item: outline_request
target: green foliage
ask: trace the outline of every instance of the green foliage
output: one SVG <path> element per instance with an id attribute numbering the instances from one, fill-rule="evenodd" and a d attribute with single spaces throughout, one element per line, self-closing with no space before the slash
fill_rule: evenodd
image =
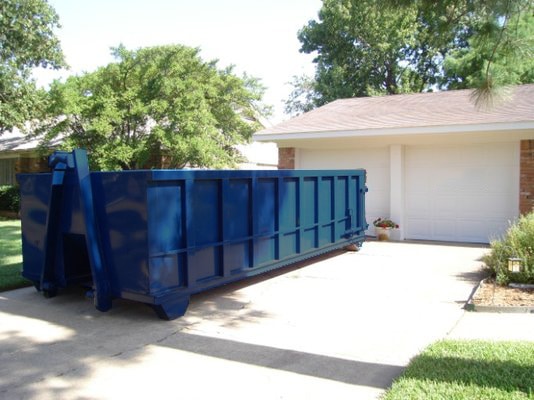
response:
<path id="1" fill-rule="evenodd" d="M 450 399 L 463 400 L 479 399 L 496 400 L 505 400 L 526 399 L 534 397 L 534 342 L 495 342 L 443 340 L 432 345 L 411 361 L 404 373 L 393 384 L 391 388 L 381 399 L 386 400 L 403 400 L 408 399 L 419 400 L 446 400 Z"/>
<path id="2" fill-rule="evenodd" d="M 44 92 L 36 89 L 35 85 L 31 78 L 31 71 L 33 67 L 54 68 L 59 68 L 65 65 L 59 42 L 54 34 L 53 29 L 59 27 L 59 19 L 53 8 L 44 0 L 1 0 L 0 5 L 0 132 L 11 129 L 15 126 L 23 127 L 24 123 L 33 118 L 44 106 Z"/>
<path id="3" fill-rule="evenodd" d="M 498 13 L 493 9 L 488 10 L 486 17 L 479 17 L 473 24 L 473 34 L 469 40 L 469 46 L 465 48 L 452 50 L 447 56 L 444 63 L 444 72 L 453 79 L 449 87 L 454 89 L 469 88 L 477 88 L 475 99 L 478 105 L 492 106 L 494 102 L 491 96 L 496 95 L 496 102 L 503 97 L 496 89 L 502 88 L 508 85 L 522 84 L 534 82 L 534 14 L 528 11 L 522 1 L 510 3 L 517 7 Z"/>
<path id="4" fill-rule="evenodd" d="M 290 94 L 289 98 L 285 102 L 285 112 L 289 114 L 294 113 L 303 113 L 311 110 L 321 103 L 321 96 L 315 89 L 315 80 L 307 76 L 294 76 L 292 80 L 289 84 L 293 85 L 293 90 Z"/>
<path id="5" fill-rule="evenodd" d="M 423 7 L 416 2 L 398 7 L 387 7 L 385 3 L 374 0 L 325 0 L 319 14 L 318 21 L 311 21 L 298 34 L 302 44 L 301 51 L 307 53 L 316 52 L 316 72 L 312 88 L 302 86 L 298 80 L 294 83 L 295 90 L 285 108 L 291 112 L 298 112 L 324 104 L 339 98 L 427 91 L 446 84 L 441 68 L 442 61 L 449 49 L 465 46 L 466 32 L 462 30 L 465 17 L 460 10 L 454 8 L 446 9 L 447 1 L 432 7 Z"/>
<path id="6" fill-rule="evenodd" d="M 407 58 L 404 45 L 414 41 L 415 27 L 414 8 L 407 8 L 400 12 L 383 7 L 377 7 L 374 0 L 325 0 L 319 14 L 319 21 L 311 21 L 299 33 L 298 37 L 302 44 L 301 51 L 307 53 L 318 52 L 314 61 L 317 65 L 313 88 L 308 100 L 302 98 L 299 103 L 291 100 L 286 104 L 288 110 L 297 109 L 302 111 L 309 107 L 310 100 L 315 107 L 339 98 L 343 98 L 368 95 L 371 90 L 380 93 L 397 93 L 403 91 L 403 85 L 409 86 L 412 73 L 409 69 L 400 66 L 399 61 Z M 297 83 L 296 90 L 307 90 Z M 296 91 L 292 96 L 298 98 Z"/>
<path id="7" fill-rule="evenodd" d="M 199 56 L 199 50 L 179 45 L 169 45 L 130 51 L 121 46 L 112 51 L 117 61 L 90 73 L 68 78 L 65 83 L 55 82 L 50 89 L 51 106 L 49 123 L 41 127 L 48 132 L 47 141 L 59 135 L 67 135 L 64 146 L 68 149 L 75 147 L 82 147 L 88 150 L 93 168 L 106 170 L 142 168 L 152 165 L 152 160 L 162 155 L 166 157 L 168 167 L 179 168 L 186 166 L 220 168 L 233 166 L 240 156 L 234 145 L 246 142 L 259 127 L 258 117 L 268 109 L 260 104 L 263 91 L 257 80 L 247 76 L 237 77 L 231 68 L 217 70 L 216 61 L 204 62 Z"/>
<path id="8" fill-rule="evenodd" d="M 0 210 L 18 212 L 20 207 L 20 194 L 18 186 L 0 186 Z"/>
<path id="9" fill-rule="evenodd" d="M 437 89 L 466 88 L 479 88 L 475 95 L 486 101 L 490 94 L 495 94 L 495 88 L 510 84 L 534 82 L 532 0 L 446 0 L 437 2 L 428 0 L 405 1 L 401 0 L 324 0 L 317 20 L 310 21 L 298 34 L 302 52 L 315 54 L 316 71 L 314 78 L 298 77 L 293 81 L 294 90 L 286 104 L 286 111 L 294 113 L 302 112 L 341 98 L 430 91 Z"/>
<path id="10" fill-rule="evenodd" d="M 507 285 L 509 282 L 530 283 L 534 283 L 534 211 L 528 214 L 520 217 L 517 222 L 511 225 L 501 240 L 494 240 L 491 244 L 491 251 L 483 260 L 496 277 L 497 284 Z M 519 257 L 522 261 L 523 271 L 520 273 L 512 273 L 508 271 L 508 259 L 511 257 Z"/>
<path id="11" fill-rule="evenodd" d="M 9 290 L 25 286 L 30 286 L 32 283 L 21 276 L 22 264 L 21 241 L 21 225 L 19 220 L 7 220 L 0 218 L 0 291 Z"/>

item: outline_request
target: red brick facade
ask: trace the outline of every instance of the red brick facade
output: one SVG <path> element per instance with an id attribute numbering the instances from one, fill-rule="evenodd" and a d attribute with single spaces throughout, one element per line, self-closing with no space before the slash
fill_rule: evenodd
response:
<path id="1" fill-rule="evenodd" d="M 525 214 L 534 211 L 534 140 L 521 140 L 520 167 L 520 213 Z"/>
<path id="2" fill-rule="evenodd" d="M 48 164 L 48 157 L 20 157 L 16 160 L 15 165 L 15 173 L 26 173 L 43 172 L 47 172 L 50 170 Z"/>
<path id="3" fill-rule="evenodd" d="M 295 169 L 295 148 L 278 148 L 278 169 Z"/>

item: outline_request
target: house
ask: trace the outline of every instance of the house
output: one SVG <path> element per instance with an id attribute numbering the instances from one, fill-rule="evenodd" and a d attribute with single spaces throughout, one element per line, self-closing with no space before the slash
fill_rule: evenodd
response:
<path id="1" fill-rule="evenodd" d="M 12 185 L 16 184 L 15 174 L 22 173 L 48 171 L 48 165 L 47 158 L 40 155 L 38 151 L 39 138 L 26 136 L 16 128 L 14 130 L 0 134 L 0 186 L 5 185 Z"/>
<path id="2" fill-rule="evenodd" d="M 28 137 L 16 129 L 12 131 L 6 132 L 0 135 L 0 186 L 5 185 L 13 185 L 17 183 L 15 177 L 17 173 L 43 172 L 49 170 L 47 156 L 43 157 L 38 151 L 39 137 Z M 269 143 L 253 143 L 249 144 L 236 146 L 246 160 L 237 167 L 240 169 L 276 169 L 277 157 L 276 146 Z M 58 145 L 60 140 L 56 140 L 51 146 Z M 160 158 L 158 167 L 162 167 L 163 162 Z"/>
<path id="3" fill-rule="evenodd" d="M 361 98 L 341 99 L 254 134 L 254 140 L 261 142 L 275 142 L 279 148 L 279 168 L 318 169 L 342 169 L 363 168 L 367 170 L 368 195 L 366 199 L 366 217 L 369 224 L 378 217 L 389 217 L 400 225 L 399 239 L 414 239 L 486 243 L 504 232 L 513 219 L 534 209 L 534 84 L 511 87 L 506 97 L 493 107 L 486 110 L 475 108 L 471 90 L 464 90 Z"/>

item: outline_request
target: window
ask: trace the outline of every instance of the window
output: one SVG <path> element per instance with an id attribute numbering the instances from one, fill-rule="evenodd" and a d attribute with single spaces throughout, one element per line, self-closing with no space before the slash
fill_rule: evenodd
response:
<path id="1" fill-rule="evenodd" d="M 0 159 L 0 185 L 16 185 L 15 174 L 15 169 L 16 159 L 12 158 L 13 159 Z"/>

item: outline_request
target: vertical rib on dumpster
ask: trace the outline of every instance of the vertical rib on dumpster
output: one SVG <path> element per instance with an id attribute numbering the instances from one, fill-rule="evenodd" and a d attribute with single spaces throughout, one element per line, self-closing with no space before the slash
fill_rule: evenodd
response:
<path id="1" fill-rule="evenodd" d="M 100 239 L 98 233 L 94 209 L 93 195 L 86 151 L 81 149 L 77 149 L 73 151 L 75 170 L 79 186 L 82 211 L 84 217 L 86 230 L 86 242 L 95 290 L 94 304 L 97 309 L 101 311 L 108 311 L 112 306 L 110 290 L 110 284 L 101 251 Z"/>
<path id="2" fill-rule="evenodd" d="M 55 273 L 56 256 L 59 237 L 59 230 L 61 215 L 61 205 L 63 197 L 64 187 L 64 178 L 65 172 L 69 166 L 69 161 L 72 166 L 72 159 L 69 159 L 69 154 L 63 153 L 56 153 L 49 158 L 49 165 L 53 168 L 51 188 L 48 205 L 48 211 L 46 221 L 46 230 L 43 263 L 38 290 L 42 291 L 46 297 L 54 297 L 57 293 L 57 285 Z"/>

